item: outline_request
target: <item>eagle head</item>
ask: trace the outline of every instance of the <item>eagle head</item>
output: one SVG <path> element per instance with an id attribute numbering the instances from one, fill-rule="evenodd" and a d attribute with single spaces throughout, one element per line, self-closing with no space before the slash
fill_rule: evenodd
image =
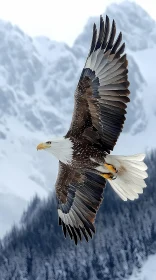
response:
<path id="1" fill-rule="evenodd" d="M 61 137 L 63 138 L 56 138 L 51 141 L 44 142 L 37 145 L 37 150 L 45 150 L 49 152 L 54 155 L 57 159 L 64 163 L 67 163 L 72 161 L 73 153 L 73 144 L 71 140 L 67 138 Z"/>

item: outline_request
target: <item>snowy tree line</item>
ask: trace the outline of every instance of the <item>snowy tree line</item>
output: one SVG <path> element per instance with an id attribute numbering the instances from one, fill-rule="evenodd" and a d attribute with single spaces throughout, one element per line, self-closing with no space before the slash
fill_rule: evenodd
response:
<path id="1" fill-rule="evenodd" d="M 92 240 L 88 243 L 84 241 L 75 246 L 73 241 L 68 238 L 65 240 L 61 229 L 58 225 L 58 221 L 55 198 L 50 196 L 48 200 L 40 201 L 39 197 L 34 198 L 27 210 L 23 215 L 22 220 L 22 228 L 14 227 L 10 233 L 0 243 L 0 280 L 83 280 L 95 280 L 99 279 L 110 280 L 121 280 L 129 277 L 132 273 L 134 266 L 140 268 L 143 260 L 147 258 L 148 255 L 156 253 L 156 171 L 156 152 L 151 152 L 147 159 L 148 171 L 149 177 L 147 180 L 148 187 L 144 190 L 144 194 L 137 200 L 133 202 L 123 202 L 113 191 L 108 184 L 104 194 L 104 201 L 97 216 L 96 225 L 96 234 Z"/>

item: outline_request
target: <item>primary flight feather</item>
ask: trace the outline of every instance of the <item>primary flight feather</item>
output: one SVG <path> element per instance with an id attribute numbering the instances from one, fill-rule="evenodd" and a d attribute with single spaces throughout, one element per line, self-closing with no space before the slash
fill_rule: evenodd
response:
<path id="1" fill-rule="evenodd" d="M 120 156 L 110 155 L 122 130 L 125 119 L 126 109 L 129 98 L 128 63 L 126 56 L 124 53 L 125 45 L 122 41 L 122 32 L 116 37 L 116 27 L 114 19 L 111 26 L 108 16 L 106 16 L 105 23 L 101 15 L 99 32 L 97 35 L 97 29 L 95 23 L 93 26 L 93 35 L 90 50 L 85 65 L 83 69 L 75 92 L 75 102 L 73 116 L 69 130 L 64 137 L 50 140 L 37 146 L 38 150 L 44 149 L 56 156 L 59 161 L 59 171 L 55 187 L 58 201 L 58 209 L 59 223 L 62 227 L 66 238 L 67 232 L 71 238 L 77 243 L 84 236 L 87 241 L 95 232 L 94 222 L 96 214 L 103 199 L 103 191 L 107 180 L 118 195 L 124 200 L 132 200 L 136 199 L 146 185 L 144 180 L 147 176 L 147 167 L 143 160 L 145 155 L 141 154 L 130 156 Z"/>

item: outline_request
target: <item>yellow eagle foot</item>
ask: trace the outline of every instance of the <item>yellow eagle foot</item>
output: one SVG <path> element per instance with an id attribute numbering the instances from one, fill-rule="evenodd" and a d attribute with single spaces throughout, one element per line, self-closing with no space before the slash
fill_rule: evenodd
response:
<path id="1" fill-rule="evenodd" d="M 115 177 L 112 173 L 104 173 L 102 174 L 101 175 L 101 176 L 108 180 L 109 178 L 109 180 L 113 180 L 116 179 L 116 175 Z"/>
<path id="2" fill-rule="evenodd" d="M 107 163 L 104 163 L 105 168 L 107 168 L 110 172 L 115 173 L 117 173 L 117 169 L 112 165 Z"/>

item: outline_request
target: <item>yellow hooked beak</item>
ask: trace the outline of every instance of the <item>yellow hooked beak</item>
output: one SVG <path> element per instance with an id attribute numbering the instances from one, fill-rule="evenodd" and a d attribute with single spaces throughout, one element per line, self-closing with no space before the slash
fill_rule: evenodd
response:
<path id="1" fill-rule="evenodd" d="M 46 143 L 41 143 L 37 146 L 37 150 L 41 150 L 46 149 L 51 147 L 51 145 Z"/>

